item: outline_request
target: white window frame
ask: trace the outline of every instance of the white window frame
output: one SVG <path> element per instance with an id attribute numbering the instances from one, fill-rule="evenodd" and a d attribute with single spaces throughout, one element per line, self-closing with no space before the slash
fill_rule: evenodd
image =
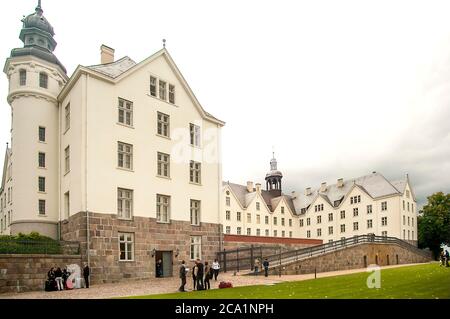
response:
<path id="1" fill-rule="evenodd" d="M 21 86 L 25 86 L 27 82 L 27 71 L 24 69 L 20 69 L 19 74 L 19 85 Z"/>
<path id="2" fill-rule="evenodd" d="M 134 260 L 135 255 L 134 250 L 134 233 L 130 233 L 120 232 L 118 233 L 119 251 L 119 261 L 122 262 L 133 262 Z M 124 258 L 122 258 L 122 251 L 124 254 Z M 122 250 L 122 246 L 123 244 L 123 248 Z"/>
<path id="3" fill-rule="evenodd" d="M 175 85 L 169 83 L 169 103 L 174 104 L 176 103 L 175 96 Z"/>
<path id="4" fill-rule="evenodd" d="M 190 145 L 196 147 L 201 147 L 201 130 L 200 126 L 190 123 Z"/>
<path id="5" fill-rule="evenodd" d="M 65 107 L 64 109 L 65 111 L 65 132 L 67 132 L 70 128 L 70 122 L 71 115 L 70 117 L 71 110 L 71 106 L 69 102 Z"/>
<path id="6" fill-rule="evenodd" d="M 67 146 L 65 149 L 64 153 L 65 155 L 65 174 L 69 173 L 70 171 L 70 146 Z"/>
<path id="7" fill-rule="evenodd" d="M 46 153 L 44 152 L 39 152 L 38 155 L 38 167 L 41 168 L 46 168 Z M 41 154 L 42 156 L 43 165 L 41 165 Z"/>
<path id="8" fill-rule="evenodd" d="M 48 78 L 49 80 L 48 74 L 44 72 L 40 72 L 39 75 L 39 84 L 40 88 L 48 89 Z"/>
<path id="9" fill-rule="evenodd" d="M 150 76 L 150 95 L 154 97 L 157 97 L 158 93 L 158 86 L 157 82 L 158 82 L 157 78 L 153 76 Z"/>
<path id="10" fill-rule="evenodd" d="M 167 101 L 167 82 L 160 79 L 158 81 L 159 83 L 158 88 L 159 94 L 159 98 L 164 101 Z"/>
<path id="11" fill-rule="evenodd" d="M 190 161 L 190 183 L 200 185 L 201 183 L 201 166 L 202 166 L 200 162 Z"/>
<path id="12" fill-rule="evenodd" d="M 117 214 L 119 219 L 130 220 L 133 218 L 133 206 L 134 194 L 133 190 L 129 189 L 121 188 L 117 188 Z"/>
<path id="13" fill-rule="evenodd" d="M 47 192 L 46 191 L 46 178 L 42 176 L 39 176 L 38 179 L 38 192 L 43 193 Z M 42 188 L 40 187 L 43 186 Z"/>
<path id="14" fill-rule="evenodd" d="M 171 196 L 161 194 L 157 194 L 156 197 L 156 210 L 157 222 L 160 223 L 170 223 L 171 200 Z"/>
<path id="15" fill-rule="evenodd" d="M 170 178 L 170 156 L 171 155 L 159 152 L 157 154 L 157 176 L 161 177 Z"/>
<path id="16" fill-rule="evenodd" d="M 117 167 L 121 169 L 132 171 L 133 169 L 133 145 L 122 142 L 118 141 L 120 142 L 117 142 Z"/>
<path id="17" fill-rule="evenodd" d="M 118 100 L 118 123 L 119 123 L 126 126 L 133 127 L 133 120 L 134 122 L 133 113 L 133 102 L 119 97 Z"/>
<path id="18" fill-rule="evenodd" d="M 191 225 L 196 226 L 200 226 L 201 224 L 201 201 L 199 200 L 191 199 L 190 202 L 190 213 Z"/>
<path id="19" fill-rule="evenodd" d="M 157 112 L 157 135 L 168 138 L 170 138 L 170 115 L 161 112 Z"/>
<path id="20" fill-rule="evenodd" d="M 46 128 L 43 126 L 39 126 L 38 131 L 38 138 L 39 142 L 44 143 L 46 142 Z M 42 137 L 41 132 L 43 132 L 43 136 Z"/>
<path id="21" fill-rule="evenodd" d="M 38 212 L 39 216 L 46 216 L 46 200 L 43 199 L 39 199 L 38 202 Z"/>

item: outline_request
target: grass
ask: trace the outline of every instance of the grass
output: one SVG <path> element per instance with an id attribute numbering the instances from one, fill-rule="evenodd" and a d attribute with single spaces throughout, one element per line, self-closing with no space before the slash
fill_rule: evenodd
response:
<path id="1" fill-rule="evenodd" d="M 206 291 L 201 291 L 132 297 L 138 299 L 328 299 L 450 299 L 450 268 L 441 267 L 436 263 L 435 263 L 381 270 L 381 289 L 369 289 L 366 283 L 370 273 L 359 273 L 348 275 L 315 279 L 303 281 L 280 283 L 272 286 L 266 285 L 239 287 L 228 289 L 217 289 Z"/>

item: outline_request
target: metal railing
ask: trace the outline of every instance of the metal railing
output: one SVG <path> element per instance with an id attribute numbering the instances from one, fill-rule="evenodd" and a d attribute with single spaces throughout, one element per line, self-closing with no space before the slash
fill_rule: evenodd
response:
<path id="1" fill-rule="evenodd" d="M 221 265 L 221 269 L 225 272 L 228 270 L 234 270 L 238 271 L 245 269 L 251 269 L 254 263 L 254 259 L 258 258 L 261 260 L 264 256 L 273 254 L 280 251 L 280 246 L 255 246 L 251 245 L 250 247 L 239 248 L 231 250 L 224 249 L 223 251 L 217 253 L 217 259 Z"/>
<path id="2" fill-rule="evenodd" d="M 396 244 L 415 253 L 420 254 L 426 257 L 430 257 L 428 253 L 417 248 L 417 247 L 395 237 L 391 237 L 368 235 L 361 235 L 324 244 L 295 250 L 283 251 L 280 250 L 276 253 L 269 255 L 261 255 L 257 256 L 262 263 L 263 259 L 267 259 L 272 268 L 278 266 L 293 262 L 302 260 L 358 245 L 370 243 L 391 244 Z M 220 261 L 224 271 L 233 270 L 239 271 L 245 269 L 250 271 L 253 267 L 253 258 L 237 258 L 235 263 L 227 263 L 227 252 L 222 252 Z"/>
<path id="3" fill-rule="evenodd" d="M 60 255 L 76 255 L 80 254 L 80 242 L 53 241 L 46 241 L 14 240 L 0 240 L 0 254 L 37 254 Z"/>

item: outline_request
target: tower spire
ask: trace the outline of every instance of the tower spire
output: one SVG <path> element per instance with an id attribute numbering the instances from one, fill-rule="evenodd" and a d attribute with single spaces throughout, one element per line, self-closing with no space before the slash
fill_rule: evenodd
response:
<path id="1" fill-rule="evenodd" d="M 38 0 L 38 4 L 35 10 L 36 10 L 36 14 L 37 13 L 40 15 L 42 15 L 43 11 L 41 4 L 41 0 Z"/>

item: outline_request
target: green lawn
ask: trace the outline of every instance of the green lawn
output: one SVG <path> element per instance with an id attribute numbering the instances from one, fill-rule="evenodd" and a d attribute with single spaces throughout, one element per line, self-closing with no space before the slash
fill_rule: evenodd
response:
<path id="1" fill-rule="evenodd" d="M 303 281 L 282 283 L 271 286 L 264 285 L 230 288 L 232 289 L 218 289 L 203 291 L 134 297 L 130 298 L 149 299 L 274 299 L 324 299 L 328 298 L 337 299 L 389 299 L 393 298 L 400 299 L 437 299 L 450 299 L 450 268 L 441 267 L 436 263 L 381 270 L 381 289 L 369 289 L 366 284 L 369 273 L 361 273 Z"/>

